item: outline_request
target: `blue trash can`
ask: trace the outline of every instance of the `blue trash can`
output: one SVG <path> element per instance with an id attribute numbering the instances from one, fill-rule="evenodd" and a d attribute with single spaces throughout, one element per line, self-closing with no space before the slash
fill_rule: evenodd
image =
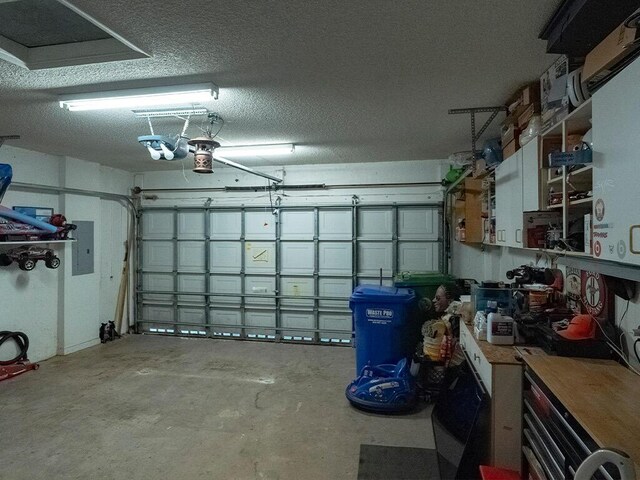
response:
<path id="1" fill-rule="evenodd" d="M 356 356 L 356 375 L 360 374 L 362 368 L 368 364 L 374 366 L 382 364 L 395 364 L 401 359 L 410 355 L 415 347 L 411 340 L 411 329 L 409 324 L 412 320 L 412 311 L 416 309 L 417 297 L 412 289 L 372 285 L 361 285 L 355 288 L 350 298 L 350 307 L 353 313 L 353 329 L 355 334 Z"/>

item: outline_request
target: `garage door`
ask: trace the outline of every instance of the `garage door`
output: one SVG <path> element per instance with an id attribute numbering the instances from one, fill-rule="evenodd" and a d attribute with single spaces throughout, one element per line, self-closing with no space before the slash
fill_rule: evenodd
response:
<path id="1" fill-rule="evenodd" d="M 222 208 L 204 207 L 144 208 L 140 212 L 137 273 L 136 327 L 139 332 L 188 336 L 200 336 L 333 344 L 350 344 L 352 325 L 348 299 L 355 285 L 369 283 L 391 285 L 394 274 L 405 271 L 441 271 L 442 265 L 441 204 L 411 205 L 324 207 L 277 207 L 275 216 L 270 208 Z"/>

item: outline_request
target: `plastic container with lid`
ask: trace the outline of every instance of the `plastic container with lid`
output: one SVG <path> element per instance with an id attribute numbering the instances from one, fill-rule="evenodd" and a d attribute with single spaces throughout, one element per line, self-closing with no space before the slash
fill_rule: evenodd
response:
<path id="1" fill-rule="evenodd" d="M 515 327 L 513 318 L 505 314 L 504 309 L 499 309 L 498 312 L 490 313 L 487 317 L 487 341 L 492 344 L 505 345 L 513 345 L 515 336 L 514 337 Z"/>
<path id="2" fill-rule="evenodd" d="M 355 335 L 356 355 L 356 373 L 359 374 L 363 367 L 369 364 L 373 366 L 384 364 L 395 364 L 401 359 L 410 356 L 415 346 L 411 333 L 413 329 L 411 323 L 413 319 L 412 313 L 416 310 L 416 293 L 411 289 L 374 285 L 361 285 L 355 288 L 351 296 L 349 305 L 353 313 L 353 330 Z"/>

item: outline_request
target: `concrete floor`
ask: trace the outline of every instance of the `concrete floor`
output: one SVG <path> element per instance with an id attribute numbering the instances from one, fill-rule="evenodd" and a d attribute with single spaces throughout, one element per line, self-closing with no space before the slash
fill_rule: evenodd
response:
<path id="1" fill-rule="evenodd" d="M 434 448 L 428 408 L 405 416 L 376 416 L 353 409 L 344 398 L 344 388 L 354 373 L 354 351 L 350 348 L 145 336 L 131 336 L 64 357 L 57 357 L 41 363 L 40 369 L 0 383 L 0 479 L 147 479 L 357 479 L 359 444 L 369 444 Z"/>

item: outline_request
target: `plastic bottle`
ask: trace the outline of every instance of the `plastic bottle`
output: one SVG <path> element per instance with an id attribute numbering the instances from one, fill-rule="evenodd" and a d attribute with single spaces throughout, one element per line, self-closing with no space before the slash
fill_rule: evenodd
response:
<path id="1" fill-rule="evenodd" d="M 514 345 L 514 327 L 515 327 L 513 318 L 504 314 L 504 310 L 500 309 L 498 313 L 489 313 L 487 320 L 487 340 L 489 343 L 501 345 Z"/>

